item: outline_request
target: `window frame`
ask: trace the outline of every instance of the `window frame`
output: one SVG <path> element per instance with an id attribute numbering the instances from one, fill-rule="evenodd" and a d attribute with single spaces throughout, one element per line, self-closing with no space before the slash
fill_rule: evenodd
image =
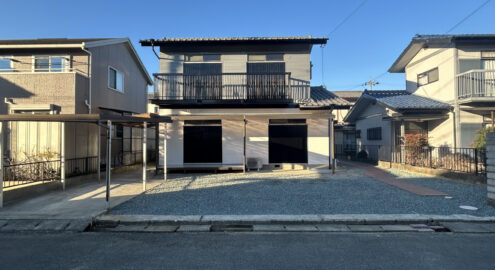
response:
<path id="1" fill-rule="evenodd" d="M 14 70 L 13 61 L 13 57 L 11 54 L 10 56 L 4 55 L 0 55 L 0 59 L 7 59 L 9 60 L 9 64 L 10 68 L 7 70 L 0 69 L 0 73 L 7 72 L 13 72 Z"/>
<path id="2" fill-rule="evenodd" d="M 184 57 L 184 63 L 220 63 L 222 60 L 222 54 L 216 53 L 207 53 L 203 54 L 185 54 Z M 218 60 L 214 59 L 215 60 L 206 60 L 205 61 L 204 56 L 210 56 L 212 55 L 217 55 L 219 56 Z M 203 59 L 200 61 L 194 61 L 188 60 L 189 57 L 193 57 L 191 56 L 199 56 Z"/>
<path id="3" fill-rule="evenodd" d="M 32 64 L 31 66 L 32 72 L 41 73 L 43 72 L 48 73 L 59 73 L 68 72 L 70 69 L 70 55 L 32 55 Z M 46 58 L 44 57 L 48 58 L 48 68 L 46 69 L 41 70 L 37 70 L 36 65 L 36 59 L 39 58 Z M 53 71 L 52 68 L 52 58 L 61 58 L 62 60 L 62 67 L 60 71 Z"/>
<path id="4" fill-rule="evenodd" d="M 433 83 L 439 81 L 440 76 L 439 75 L 439 69 L 440 68 L 437 67 L 433 68 L 424 72 L 417 74 L 417 87 L 419 87 Z M 437 74 L 437 76 L 436 80 L 430 80 L 430 73 L 434 71 L 436 70 Z M 424 77 L 422 76 L 426 76 L 426 83 L 422 84 L 421 85 L 419 81 L 420 77 Z"/>
<path id="5" fill-rule="evenodd" d="M 278 53 L 253 53 L 247 54 L 247 58 L 248 62 L 285 62 L 285 53 L 281 53 L 276 52 Z M 272 59 L 268 60 L 267 57 L 269 55 L 278 55 L 278 54 L 282 56 L 282 58 L 280 59 Z M 255 60 L 249 59 L 251 55 L 252 56 L 259 56 L 263 54 L 264 58 L 263 60 Z"/>
<path id="6" fill-rule="evenodd" d="M 357 129 L 356 131 L 355 129 L 355 138 L 357 139 L 361 139 L 361 129 Z"/>
<path id="7" fill-rule="evenodd" d="M 367 140 L 371 141 L 375 141 L 382 140 L 382 127 L 376 127 L 372 128 L 368 128 L 367 131 Z M 375 135 L 379 135 L 380 136 L 375 136 Z M 379 129 L 379 133 L 378 131 Z"/>
<path id="8" fill-rule="evenodd" d="M 107 87 L 112 90 L 120 93 L 124 93 L 125 86 L 124 81 L 125 81 L 125 77 L 124 73 L 114 67 L 110 65 L 109 64 L 107 71 Z M 115 72 L 115 86 L 116 88 L 111 87 L 110 82 L 110 70 L 114 70 Z M 118 80 L 118 73 L 120 73 L 122 77 L 122 90 L 120 90 L 117 88 L 118 84 L 117 82 Z"/>

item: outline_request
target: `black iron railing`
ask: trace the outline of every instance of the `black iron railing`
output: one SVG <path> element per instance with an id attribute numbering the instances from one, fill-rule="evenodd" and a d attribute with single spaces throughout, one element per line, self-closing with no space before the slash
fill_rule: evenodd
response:
<path id="1" fill-rule="evenodd" d="M 309 100 L 310 96 L 310 86 L 309 81 L 300 80 L 292 78 L 290 73 L 257 74 L 239 73 L 228 73 L 205 75 L 191 75 L 176 73 L 162 73 L 155 74 L 154 93 L 152 99 L 172 101 L 195 101 L 199 100 L 206 101 L 270 101 L 293 102 L 303 102 Z"/>
<path id="2" fill-rule="evenodd" d="M 60 180 L 60 173 L 61 169 L 60 164 L 60 160 L 51 160 L 47 161 L 28 162 L 15 164 L 8 164 L 4 166 L 3 185 L 5 187 L 9 187 L 27 184 L 37 182 L 44 182 Z"/>
<path id="3" fill-rule="evenodd" d="M 92 156 L 88 157 L 78 158 L 67 159 L 65 160 L 66 172 L 66 177 L 70 177 L 75 176 L 96 173 L 98 169 L 98 157 L 96 156 Z"/>

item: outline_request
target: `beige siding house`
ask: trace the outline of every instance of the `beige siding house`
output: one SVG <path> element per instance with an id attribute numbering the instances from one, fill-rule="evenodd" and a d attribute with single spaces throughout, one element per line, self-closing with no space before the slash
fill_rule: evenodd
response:
<path id="1" fill-rule="evenodd" d="M 0 40 L 0 114 L 12 114 L 16 113 L 31 114 L 118 114 L 145 113 L 147 109 L 147 88 L 152 81 L 128 38 L 68 39 L 57 39 L 7 40 Z M 9 134 L 6 139 L 5 151 L 12 160 L 21 161 L 33 156 L 49 153 L 59 153 L 59 145 L 60 123 L 34 123 L 14 122 L 5 127 L 4 134 Z M 97 156 L 97 125 L 66 123 L 66 158 L 70 160 Z M 119 142 L 118 138 L 132 137 L 130 128 L 121 128 L 122 132 L 116 134 L 115 153 L 133 147 Z"/>
<path id="2" fill-rule="evenodd" d="M 474 140 L 476 132 L 482 128 L 491 124 L 491 113 L 495 108 L 495 35 L 487 35 L 479 34 L 475 35 L 416 35 L 411 42 L 388 71 L 396 73 L 406 73 L 406 90 L 412 94 L 430 98 L 453 105 L 453 113 L 445 121 L 438 121 L 428 127 L 428 134 L 430 142 L 434 145 L 447 145 L 453 147 L 469 147 Z"/>
<path id="3" fill-rule="evenodd" d="M 350 104 L 323 88 L 310 88 L 311 73 L 310 52 L 314 44 L 326 44 L 327 38 L 297 37 L 257 37 L 253 38 L 171 38 L 142 40 L 141 45 L 159 49 L 159 74 L 155 74 L 155 94 L 150 100 L 160 115 L 172 117 L 173 122 L 167 125 L 167 168 L 207 167 L 212 168 L 243 168 L 246 163 L 248 168 L 262 166 L 272 168 L 297 164 L 306 167 L 328 167 L 330 154 L 330 124 L 333 118 L 331 113 L 333 109 L 343 107 L 348 108 Z"/>

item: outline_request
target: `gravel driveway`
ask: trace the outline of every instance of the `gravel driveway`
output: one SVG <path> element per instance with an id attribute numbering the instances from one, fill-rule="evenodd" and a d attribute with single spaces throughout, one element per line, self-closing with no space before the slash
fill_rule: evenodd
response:
<path id="1" fill-rule="evenodd" d="M 365 176 L 363 169 L 348 167 L 337 171 L 335 175 L 324 173 L 300 171 L 254 172 L 246 173 L 196 174 L 171 174 L 168 181 L 112 209 L 109 214 L 145 214 L 178 215 L 277 214 L 438 214 L 442 215 L 459 214 L 467 214 L 479 216 L 495 216 L 495 208 L 486 204 L 486 186 L 465 184 L 413 174 L 392 171 L 398 178 L 447 193 L 453 197 L 452 199 L 435 196 L 419 196 L 386 184 Z M 460 204 L 478 207 L 477 211 L 459 209 Z"/>

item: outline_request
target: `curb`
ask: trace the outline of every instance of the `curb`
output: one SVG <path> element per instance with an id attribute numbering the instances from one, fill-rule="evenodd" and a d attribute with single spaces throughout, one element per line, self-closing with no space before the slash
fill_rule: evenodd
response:
<path id="1" fill-rule="evenodd" d="M 200 225 L 233 224 L 265 225 L 280 224 L 335 224 L 358 225 L 385 225 L 423 223 L 454 222 L 495 222 L 495 217 L 480 217 L 462 214 L 454 215 L 432 215 L 410 214 L 389 215 L 367 214 L 365 215 L 353 214 L 347 215 L 183 215 L 101 215 L 94 218 L 93 225 L 97 227 L 115 227 L 119 225 Z"/>

